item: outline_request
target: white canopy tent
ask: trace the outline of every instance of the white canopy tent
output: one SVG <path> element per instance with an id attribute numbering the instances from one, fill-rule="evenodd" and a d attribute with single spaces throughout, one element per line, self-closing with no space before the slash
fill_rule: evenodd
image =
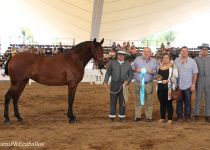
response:
<path id="1" fill-rule="evenodd" d="M 210 0 L 128 0 L 56 0 L 0 0 L 0 10 L 1 26 L 9 30 L 14 26 L 27 26 L 33 30 L 36 37 L 43 33 L 43 38 L 48 35 L 49 36 L 59 38 L 75 38 L 77 43 L 95 37 L 116 40 L 138 40 L 148 35 L 167 29 L 180 23 L 206 13 L 210 11 Z M 1 36 L 13 36 L 11 35 L 7 35 L 4 28 L 0 30 Z"/>

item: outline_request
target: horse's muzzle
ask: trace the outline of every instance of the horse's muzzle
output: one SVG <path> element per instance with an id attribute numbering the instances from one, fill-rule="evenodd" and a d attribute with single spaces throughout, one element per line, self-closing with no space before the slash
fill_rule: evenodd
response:
<path id="1" fill-rule="evenodd" d="M 98 69 L 103 69 L 104 68 L 104 64 L 98 64 Z"/>
<path id="2" fill-rule="evenodd" d="M 104 67 L 104 62 L 105 61 L 101 60 L 99 61 L 98 62 L 98 69 L 103 69 Z"/>

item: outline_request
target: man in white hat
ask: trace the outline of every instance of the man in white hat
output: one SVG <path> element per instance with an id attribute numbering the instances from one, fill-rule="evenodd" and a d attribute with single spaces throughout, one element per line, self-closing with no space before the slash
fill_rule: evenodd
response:
<path id="1" fill-rule="evenodd" d="M 104 84 L 107 89 L 108 89 L 108 83 L 110 75 L 111 77 L 110 98 L 110 112 L 109 117 L 111 122 L 113 122 L 116 117 L 116 108 L 118 97 L 119 99 L 119 113 L 118 117 L 119 117 L 121 122 L 125 122 L 125 104 L 123 94 L 123 84 L 129 84 L 131 81 L 133 77 L 133 74 L 131 66 L 128 62 L 124 61 L 125 55 L 129 55 L 124 51 L 120 51 L 120 49 L 117 54 L 117 60 L 113 60 L 109 62 L 107 70 L 105 75 Z"/>
<path id="2" fill-rule="evenodd" d="M 203 43 L 202 46 L 199 46 L 198 49 L 201 49 L 201 56 L 195 58 L 195 60 L 197 64 L 199 72 L 198 74 L 198 78 L 196 86 L 196 93 L 194 111 L 194 118 L 195 120 L 199 120 L 200 108 L 202 96 L 203 91 L 204 93 L 204 99 L 205 101 L 204 106 L 205 120 L 210 123 L 210 68 L 209 66 L 210 62 L 210 58 L 208 55 L 208 50 L 210 49 L 209 44 Z"/>

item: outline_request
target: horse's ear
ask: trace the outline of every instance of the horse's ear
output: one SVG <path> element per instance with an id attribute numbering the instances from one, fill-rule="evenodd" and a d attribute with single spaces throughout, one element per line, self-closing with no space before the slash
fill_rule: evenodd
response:
<path id="1" fill-rule="evenodd" d="M 102 45 L 104 41 L 104 37 L 100 42 L 100 45 Z"/>
<path id="2" fill-rule="evenodd" d="M 96 43 L 96 38 L 94 38 L 93 43 Z"/>

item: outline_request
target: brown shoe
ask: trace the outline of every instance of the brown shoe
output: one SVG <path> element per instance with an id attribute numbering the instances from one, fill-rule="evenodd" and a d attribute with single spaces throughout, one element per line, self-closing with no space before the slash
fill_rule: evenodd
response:
<path id="1" fill-rule="evenodd" d="M 186 122 L 190 122 L 191 120 L 191 118 L 188 114 L 186 117 L 185 115 L 185 120 Z"/>
<path id="2" fill-rule="evenodd" d="M 120 118 L 120 122 L 125 123 L 125 121 L 126 123 L 125 118 Z"/>
<path id="3" fill-rule="evenodd" d="M 152 122 L 154 120 L 150 118 L 147 118 L 146 121 L 148 122 Z"/>
<path id="4" fill-rule="evenodd" d="M 162 123 L 166 121 L 163 119 L 158 120 L 159 123 Z"/>
<path id="5" fill-rule="evenodd" d="M 177 117 L 176 120 L 178 122 L 183 122 L 184 121 L 182 117 Z"/>
<path id="6" fill-rule="evenodd" d="M 109 118 L 110 123 L 114 122 L 114 118 Z"/>
<path id="7" fill-rule="evenodd" d="M 134 118 L 134 122 L 138 122 L 141 121 L 141 118 Z"/>
<path id="8" fill-rule="evenodd" d="M 199 121 L 199 116 L 195 115 L 194 117 L 194 121 Z"/>

